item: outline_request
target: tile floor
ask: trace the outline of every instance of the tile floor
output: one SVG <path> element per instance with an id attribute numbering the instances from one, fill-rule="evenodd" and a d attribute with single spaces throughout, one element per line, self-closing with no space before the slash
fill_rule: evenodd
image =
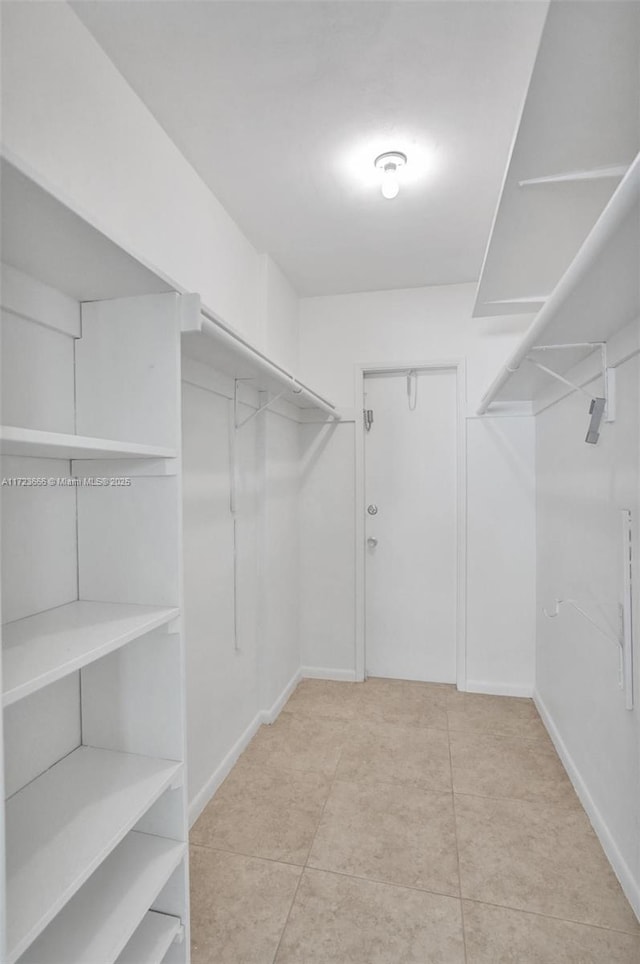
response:
<path id="1" fill-rule="evenodd" d="M 262 728 L 192 829 L 192 964 L 640 964 L 640 928 L 613 874 L 531 701 L 460 693 L 450 686 L 372 679 L 363 684 L 303 680 L 274 725 Z"/>

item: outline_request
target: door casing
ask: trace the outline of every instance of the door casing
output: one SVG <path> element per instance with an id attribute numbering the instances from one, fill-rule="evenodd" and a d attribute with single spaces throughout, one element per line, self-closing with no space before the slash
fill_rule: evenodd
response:
<path id="1" fill-rule="evenodd" d="M 366 557 L 365 534 L 365 500 L 364 405 L 364 380 L 366 374 L 403 373 L 408 370 L 429 371 L 445 370 L 454 372 L 456 377 L 456 424 L 457 428 L 456 451 L 456 502 L 455 525 L 457 585 L 456 592 L 456 683 L 459 690 L 466 691 L 466 532 L 467 477 L 466 472 L 466 372 L 464 359 L 452 358 L 419 362 L 414 360 L 380 364 L 372 363 L 356 363 L 355 371 L 355 543 L 355 679 L 362 682 L 365 677 L 365 650 L 366 646 L 365 617 L 366 600 L 365 589 Z"/>

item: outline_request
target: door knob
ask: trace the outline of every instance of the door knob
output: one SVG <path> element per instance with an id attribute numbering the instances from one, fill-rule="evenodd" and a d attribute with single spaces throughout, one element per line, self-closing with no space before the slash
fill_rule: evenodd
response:
<path id="1" fill-rule="evenodd" d="M 374 548 L 376 547 L 378 543 L 378 539 L 374 537 L 368 537 L 367 540 L 367 544 L 370 548 Z"/>
<path id="2" fill-rule="evenodd" d="M 375 515 L 378 513 L 378 509 L 377 505 L 373 504 L 369 504 L 367 508 L 367 511 L 369 515 Z"/>

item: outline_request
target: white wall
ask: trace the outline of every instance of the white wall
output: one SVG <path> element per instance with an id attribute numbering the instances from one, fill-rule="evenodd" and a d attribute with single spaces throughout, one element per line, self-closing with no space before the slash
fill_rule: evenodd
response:
<path id="1" fill-rule="evenodd" d="M 467 677 L 469 688 L 516 694 L 531 694 L 533 683 L 535 602 L 535 514 L 533 474 L 534 453 L 532 417 L 467 419 L 468 506 L 467 563 Z M 514 347 L 529 317 L 472 320 L 471 315 L 475 286 L 470 284 L 301 299 L 301 375 L 343 407 L 354 408 L 354 367 L 356 363 L 415 363 L 438 359 L 465 358 L 467 371 L 468 412 L 471 416 L 488 383 Z M 306 426 L 302 433 L 303 460 L 301 486 L 301 633 L 303 664 L 346 676 L 354 672 L 354 455 L 355 425 L 347 421 L 319 434 L 316 426 Z"/>
<path id="2" fill-rule="evenodd" d="M 58 2 L 2 3 L 2 139 L 8 156 L 127 251 L 159 271 L 181 289 L 199 293 L 205 305 L 261 348 L 274 347 L 277 355 L 289 363 L 296 355 L 290 322 L 265 307 L 266 298 L 295 303 L 295 296 L 274 263 L 259 255 L 67 4 Z M 268 326 L 277 317 L 273 334 Z"/>
<path id="3" fill-rule="evenodd" d="M 281 414 L 267 413 L 255 417 L 237 431 L 237 650 L 234 633 L 233 522 L 230 506 L 231 469 L 230 454 L 233 381 L 187 358 L 183 363 L 183 460 L 184 596 L 187 672 L 189 791 L 192 820 L 197 816 L 260 724 L 275 716 L 298 677 L 300 662 L 297 580 L 298 562 L 298 424 Z M 257 393 L 244 389 L 239 414 L 241 421 L 254 412 L 259 400 Z"/>
<path id="4" fill-rule="evenodd" d="M 545 619 L 541 607 L 552 607 L 555 597 L 574 599 L 615 636 L 620 630 L 616 603 L 621 599 L 621 550 L 619 508 L 630 508 L 635 515 L 634 548 L 638 546 L 640 498 L 639 449 L 640 360 L 637 354 L 618 368 L 616 422 L 604 425 L 597 446 L 585 444 L 588 401 L 577 392 L 537 415 L 538 636 L 536 678 L 537 698 L 544 717 L 598 834 L 636 912 L 640 914 L 640 660 L 636 657 L 636 706 L 632 712 L 625 710 L 623 692 L 618 686 L 618 648 L 575 611 L 565 607 L 556 619 Z M 640 580 L 636 578 L 634 602 L 636 613 L 640 611 Z M 637 650 L 640 635 L 636 618 L 635 641 Z M 640 341 L 640 325 L 636 325 L 635 340 Z"/>

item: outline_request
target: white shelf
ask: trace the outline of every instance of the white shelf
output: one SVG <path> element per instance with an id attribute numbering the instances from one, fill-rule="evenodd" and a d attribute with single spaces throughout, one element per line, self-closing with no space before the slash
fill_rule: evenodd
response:
<path id="1" fill-rule="evenodd" d="M 173 449 L 136 443 L 58 433 L 11 426 L 0 426 L 0 455 L 66 459 L 125 459 L 176 458 L 177 452 Z"/>
<path id="2" fill-rule="evenodd" d="M 640 153 L 627 173 L 565 274 L 515 351 L 500 372 L 481 401 L 477 414 L 485 414 L 493 402 L 518 401 L 531 401 L 553 382 L 552 378 L 528 363 L 525 356 L 536 346 L 606 342 L 618 331 L 640 318 Z M 543 364 L 563 375 L 585 358 L 591 351 L 587 348 L 544 352 Z"/>
<path id="3" fill-rule="evenodd" d="M 172 291 L 173 286 L 120 247 L 94 226 L 55 197 L 43 186 L 37 183 L 34 172 L 23 173 L 18 166 L 3 158 L 0 165 L 0 206 L 2 210 L 2 258 L 4 262 L 80 301 L 91 301 Z"/>
<path id="4" fill-rule="evenodd" d="M 80 747 L 14 795 L 6 803 L 7 879 L 7 964 L 12 964 L 32 943 L 157 799 L 180 775 L 181 765 L 174 762 L 86 747 Z"/>
<path id="5" fill-rule="evenodd" d="M 186 844 L 148 834 L 131 831 L 95 872 L 20 959 L 21 964 L 113 964 L 137 930 L 148 918 L 147 912 L 186 852 Z M 139 957 L 135 964 L 139 964 L 147 958 Z"/>
<path id="6" fill-rule="evenodd" d="M 198 300 L 189 317 L 184 317 L 181 341 L 182 355 L 210 366 L 216 370 L 233 378 L 247 380 L 254 389 L 280 395 L 288 402 L 301 409 L 317 410 L 336 419 L 340 418 L 333 404 L 301 382 L 290 373 L 272 361 L 224 325 L 201 311 Z"/>
<path id="7" fill-rule="evenodd" d="M 139 927 L 118 959 L 116 964 L 161 964 L 167 951 L 179 932 L 182 925 L 180 919 L 173 916 L 150 911 L 145 916 Z"/>
<path id="8" fill-rule="evenodd" d="M 84 601 L 77 601 L 4 625 L 2 630 L 3 648 L 3 705 L 7 706 L 45 686 L 81 668 L 139 637 L 167 623 L 179 615 L 178 608 Z"/>
<path id="9" fill-rule="evenodd" d="M 478 285 L 474 317 L 535 312 L 539 306 L 528 303 L 527 294 L 553 291 L 603 210 L 640 147 L 637 41 L 640 30 L 640 6 L 634 3 L 551 3 L 505 177 Z"/>

